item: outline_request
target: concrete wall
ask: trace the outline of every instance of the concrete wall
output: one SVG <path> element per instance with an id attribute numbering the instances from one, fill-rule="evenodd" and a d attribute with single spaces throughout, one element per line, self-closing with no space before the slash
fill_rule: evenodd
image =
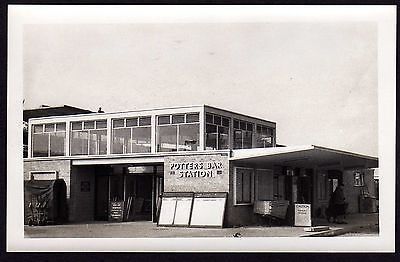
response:
<path id="1" fill-rule="evenodd" d="M 94 167 L 90 166 L 73 166 L 71 174 L 71 194 L 70 217 L 70 221 L 74 222 L 89 221 L 94 220 L 95 200 L 95 171 Z M 85 185 L 81 185 L 83 181 Z M 86 186 L 89 185 L 89 188 Z M 81 187 L 84 186 L 84 188 Z"/>
<path id="2" fill-rule="evenodd" d="M 228 192 L 229 166 L 228 156 L 222 156 L 218 154 L 187 156 L 171 156 L 165 157 L 164 168 L 164 192 Z"/>
<path id="3" fill-rule="evenodd" d="M 230 162 L 229 173 L 229 190 L 226 209 L 225 214 L 225 218 L 224 225 L 230 227 L 230 226 L 249 225 L 261 225 L 267 222 L 264 218 L 259 215 L 254 213 L 254 204 L 244 205 L 235 205 L 234 200 L 234 169 L 235 165 Z M 256 167 L 262 169 L 270 169 L 274 170 L 274 175 L 282 176 L 282 168 L 278 166 L 264 166 L 262 167 Z M 280 185 L 279 199 L 283 199 L 284 193 L 284 185 Z M 244 167 L 251 168 L 255 166 L 238 165 L 238 167 Z M 255 189 L 253 186 L 253 198 L 254 196 Z M 279 182 L 283 183 L 282 178 Z"/>
<path id="4" fill-rule="evenodd" d="M 352 169 L 348 170 L 345 170 L 343 174 L 344 192 L 345 198 L 349 205 L 348 205 L 347 213 L 359 213 L 359 197 L 362 192 L 370 192 L 371 196 L 375 196 L 374 183 L 374 171 L 371 169 Z M 360 187 L 354 186 L 354 171 L 359 171 L 364 174 L 364 187 Z"/>

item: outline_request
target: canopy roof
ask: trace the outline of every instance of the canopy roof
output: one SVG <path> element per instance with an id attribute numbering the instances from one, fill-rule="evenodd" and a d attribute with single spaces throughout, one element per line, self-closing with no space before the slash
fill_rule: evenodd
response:
<path id="1" fill-rule="evenodd" d="M 304 146 L 299 146 L 277 147 L 250 149 L 245 149 L 233 150 L 230 160 L 236 163 L 260 166 L 265 165 L 276 165 L 302 167 L 317 167 L 321 168 L 333 166 L 343 166 L 343 168 L 355 168 L 359 167 L 372 168 L 378 167 L 378 158 L 359 154 L 312 145 L 308 145 Z"/>

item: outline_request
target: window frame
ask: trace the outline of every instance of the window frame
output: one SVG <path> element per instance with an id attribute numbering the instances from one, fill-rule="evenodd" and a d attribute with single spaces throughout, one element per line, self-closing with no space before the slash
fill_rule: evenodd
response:
<path id="1" fill-rule="evenodd" d="M 198 137 L 199 137 L 198 141 L 197 150 L 189 151 L 187 152 L 195 152 L 200 150 L 200 128 L 201 130 L 200 123 L 200 112 L 187 112 L 183 113 L 165 114 L 157 115 L 155 116 L 156 120 L 155 133 L 156 131 L 155 142 L 155 147 L 156 145 L 155 151 L 156 153 L 181 152 L 186 152 L 186 150 L 179 150 L 180 145 L 179 141 L 180 133 L 180 126 L 185 125 L 198 125 Z M 166 126 L 176 126 L 176 151 L 161 151 L 161 145 L 159 148 L 159 127 L 164 127 Z M 181 116 L 183 115 L 184 117 L 184 122 L 180 123 L 173 123 L 173 116 Z M 187 116 L 190 115 L 195 115 L 197 114 L 198 116 L 198 121 L 190 122 L 187 121 Z M 160 124 L 159 121 L 159 117 L 166 117 L 168 116 L 170 120 L 169 123 L 164 124 Z"/>
<path id="2" fill-rule="evenodd" d="M 91 139 L 91 132 L 96 131 L 100 131 L 105 130 L 106 132 L 106 138 L 108 135 L 108 129 L 106 125 L 106 127 L 98 128 L 97 126 L 97 122 L 109 121 L 106 119 L 95 119 L 93 120 L 89 120 L 71 121 L 70 124 L 70 131 L 69 136 L 70 134 L 69 141 L 69 155 L 72 156 L 103 156 L 108 154 L 107 149 L 105 154 L 100 154 L 100 147 L 101 146 L 97 145 L 97 150 L 96 154 L 90 154 L 91 145 L 90 147 Z M 73 144 L 72 146 L 73 134 L 75 132 L 87 132 L 88 136 L 87 141 L 87 152 L 84 154 L 72 154 L 72 150 Z M 94 122 L 94 128 L 90 129 L 86 129 L 84 125 L 85 122 Z M 77 129 L 73 130 L 72 126 L 77 123 L 81 123 L 81 129 L 77 130 Z M 106 148 L 108 147 L 107 142 L 108 144 L 108 139 L 106 139 Z"/>
<path id="3" fill-rule="evenodd" d="M 233 187 L 233 205 L 236 206 L 250 206 L 254 204 L 254 189 L 255 183 L 254 184 L 255 173 L 255 169 L 253 168 L 243 167 L 237 166 L 239 167 L 234 167 Z M 238 194 L 237 189 L 237 180 L 238 170 L 241 170 L 239 169 L 246 170 L 250 170 L 251 172 L 250 179 L 251 177 L 250 188 L 250 202 L 248 202 L 238 203 L 237 198 Z"/>
<path id="4" fill-rule="evenodd" d="M 111 119 L 111 133 L 110 144 L 111 142 L 110 149 L 110 155 L 121 155 L 140 154 L 145 152 L 132 152 L 133 150 L 133 140 L 134 129 L 146 128 L 150 128 L 150 150 L 144 153 L 151 153 L 152 151 L 152 144 L 151 127 L 152 129 L 151 120 L 151 116 L 128 116 L 130 117 L 120 118 L 115 118 Z M 128 129 L 129 131 L 129 146 L 130 152 L 128 152 L 127 148 L 123 146 L 123 152 L 121 153 L 117 153 L 113 152 L 114 150 L 114 131 L 116 130 L 120 130 L 122 129 Z M 140 125 L 140 119 L 144 119 L 146 118 L 150 118 L 150 124 L 144 125 Z M 129 120 L 133 120 L 131 119 L 136 119 L 136 125 L 131 126 L 127 126 L 128 119 Z M 123 126 L 114 127 L 114 121 L 123 121 Z"/>
<path id="5" fill-rule="evenodd" d="M 63 157 L 67 156 L 67 131 L 65 130 L 58 130 L 57 127 L 58 124 L 64 124 L 66 128 L 66 122 L 51 122 L 49 123 L 33 124 L 32 126 L 31 139 L 31 152 L 32 158 L 49 157 Z M 63 155 L 51 155 L 51 134 L 55 134 L 56 133 L 64 133 L 64 146 Z M 38 135 L 37 134 L 47 135 L 47 156 L 35 156 L 34 151 L 34 135 Z M 46 131 L 46 125 L 52 125 L 54 130 L 50 131 Z M 36 126 L 41 126 L 41 132 L 35 132 L 35 127 L 38 127 Z"/>
<path id="6" fill-rule="evenodd" d="M 232 139 L 231 134 L 231 125 L 232 121 L 231 117 L 226 116 L 212 113 L 210 112 L 206 112 L 206 117 L 204 121 L 204 150 L 223 150 L 231 148 L 231 143 Z M 207 149 L 207 125 L 211 125 L 216 127 L 216 148 L 214 149 Z M 221 149 L 219 139 L 221 134 L 224 134 L 219 132 L 220 128 L 228 128 L 228 138 L 227 143 L 228 147 L 224 149 Z M 215 123 L 215 117 L 220 118 L 220 123 Z M 207 120 L 208 115 L 212 117 L 212 121 L 207 121 Z M 224 120 L 228 120 L 228 124 L 224 126 Z"/>
<path id="7" fill-rule="evenodd" d="M 256 124 L 252 122 L 244 120 L 242 120 L 234 118 L 233 121 L 234 122 L 238 123 L 238 127 L 235 127 L 235 125 L 233 125 L 233 146 L 232 144 L 233 149 L 249 149 L 254 148 L 254 136 L 256 128 L 255 127 Z M 244 147 L 245 143 L 244 144 L 245 138 L 245 133 L 248 132 L 251 134 L 250 140 L 251 142 L 250 147 Z M 240 147 L 235 147 L 236 143 L 236 136 L 235 138 L 236 131 L 240 131 Z M 252 126 L 249 129 L 248 126 Z"/>

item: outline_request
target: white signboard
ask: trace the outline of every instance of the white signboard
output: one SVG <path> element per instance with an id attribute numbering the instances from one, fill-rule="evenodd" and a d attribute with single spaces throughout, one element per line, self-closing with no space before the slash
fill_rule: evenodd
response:
<path id="1" fill-rule="evenodd" d="M 176 197 L 170 197 L 166 198 L 163 198 L 162 201 L 160 212 L 158 225 L 172 225 L 174 221 L 175 212 L 176 204 Z"/>
<path id="2" fill-rule="evenodd" d="M 294 225 L 296 226 L 309 227 L 312 225 L 311 220 L 311 204 L 295 204 L 295 218 Z"/>
<path id="3" fill-rule="evenodd" d="M 206 155 L 176 156 L 171 156 L 165 157 L 164 166 L 164 190 L 167 192 L 229 192 L 229 164 L 228 155 L 214 154 L 208 154 Z"/>
<path id="4" fill-rule="evenodd" d="M 190 224 L 192 226 L 209 226 L 222 227 L 223 223 L 224 214 L 226 199 L 225 197 L 216 198 L 212 197 L 213 198 L 207 197 L 198 197 L 200 198 L 195 197 L 194 200 L 193 207 L 192 216 Z"/>
<path id="5" fill-rule="evenodd" d="M 176 198 L 176 208 L 174 220 L 173 225 L 182 226 L 188 226 L 189 224 L 193 199 L 192 197 L 180 197 Z"/>

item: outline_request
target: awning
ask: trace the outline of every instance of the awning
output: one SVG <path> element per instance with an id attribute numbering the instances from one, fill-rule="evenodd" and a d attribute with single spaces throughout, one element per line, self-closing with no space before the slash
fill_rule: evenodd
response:
<path id="1" fill-rule="evenodd" d="M 245 149 L 233 150 L 230 160 L 238 164 L 242 164 L 258 166 L 276 165 L 313 168 L 311 167 L 326 168 L 336 166 L 341 166 L 346 169 L 355 168 L 374 168 L 378 167 L 378 158 L 340 150 L 333 149 L 312 145 L 305 146 L 299 146 L 277 147 L 250 149 Z"/>

